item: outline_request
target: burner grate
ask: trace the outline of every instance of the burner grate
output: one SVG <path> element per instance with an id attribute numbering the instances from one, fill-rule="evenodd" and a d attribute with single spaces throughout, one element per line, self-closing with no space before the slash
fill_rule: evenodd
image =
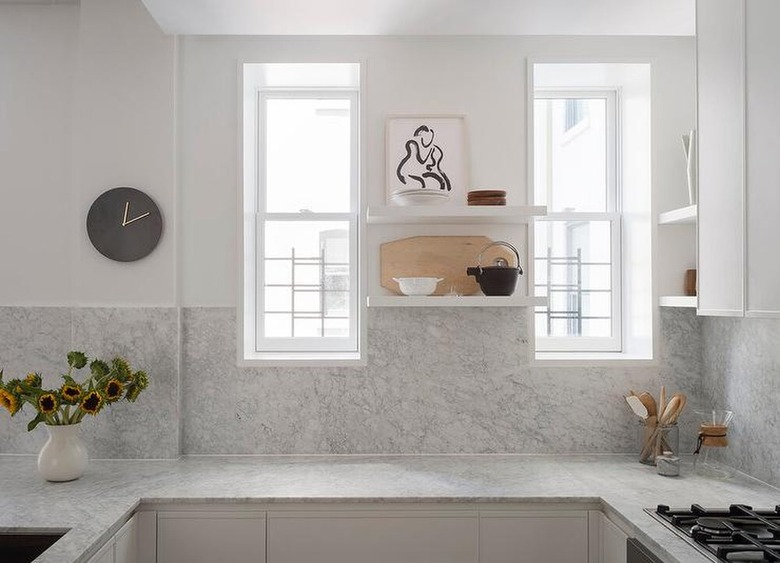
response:
<path id="1" fill-rule="evenodd" d="M 659 505 L 653 514 L 657 518 L 672 528 L 704 553 L 718 561 L 733 563 L 747 561 L 780 562 L 780 504 L 773 510 L 755 510 L 750 506 L 742 504 L 733 504 L 727 509 L 707 509 L 695 503 L 688 509 L 673 509 L 666 505 Z"/>

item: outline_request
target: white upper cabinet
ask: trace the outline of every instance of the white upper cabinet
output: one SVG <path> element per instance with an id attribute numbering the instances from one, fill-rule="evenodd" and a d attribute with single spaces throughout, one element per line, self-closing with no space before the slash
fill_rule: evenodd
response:
<path id="1" fill-rule="evenodd" d="M 744 207 L 744 0 L 698 0 L 696 13 L 697 53 L 697 78 L 699 150 L 698 156 L 699 190 L 698 213 L 698 307 L 700 315 L 742 316 L 744 308 L 743 280 L 744 276 L 743 233 Z"/>
<path id="2" fill-rule="evenodd" d="M 698 259 L 698 306 L 700 315 L 780 317 L 780 256 L 777 252 L 777 219 L 780 214 L 780 161 L 777 150 L 780 145 L 780 106 L 776 99 L 780 86 L 780 37 L 775 29 L 780 17 L 780 2 L 770 0 L 697 0 L 697 65 L 699 152 Z"/>
<path id="3" fill-rule="evenodd" d="M 746 287 L 747 297 L 746 316 L 780 316 L 780 254 L 778 250 L 778 218 L 780 214 L 780 108 L 777 98 L 780 87 L 780 36 L 776 27 L 780 21 L 780 3 L 776 0 L 750 0 L 746 6 L 746 65 L 747 179 L 746 206 L 747 212 L 746 235 L 747 268 Z"/>

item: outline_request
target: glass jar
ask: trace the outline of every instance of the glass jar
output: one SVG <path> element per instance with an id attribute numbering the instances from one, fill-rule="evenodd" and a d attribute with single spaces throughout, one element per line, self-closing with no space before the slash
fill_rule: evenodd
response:
<path id="1" fill-rule="evenodd" d="M 637 441 L 639 453 L 639 461 L 644 464 L 656 466 L 656 458 L 661 455 L 673 456 L 679 456 L 679 429 L 676 423 L 669 425 L 657 425 L 650 421 L 644 420 L 640 422 L 637 432 Z"/>

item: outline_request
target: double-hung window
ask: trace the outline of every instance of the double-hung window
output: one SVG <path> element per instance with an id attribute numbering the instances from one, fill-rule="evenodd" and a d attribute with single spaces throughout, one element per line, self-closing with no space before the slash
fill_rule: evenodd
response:
<path id="1" fill-rule="evenodd" d="M 616 90 L 536 90 L 534 96 L 533 122 L 534 174 L 534 204 L 548 206 L 548 216 L 536 221 L 534 233 L 534 275 L 535 295 L 548 297 L 548 304 L 535 310 L 536 351 L 603 351 L 616 352 L 621 350 L 621 266 L 622 246 L 619 181 L 618 94 Z"/>
<path id="2" fill-rule="evenodd" d="M 346 361 L 360 359 L 359 252 L 359 117 L 357 84 L 349 81 L 358 74 L 356 65 L 245 65 L 245 69 L 244 158 L 244 245 L 243 360 L 297 361 Z M 280 79 L 293 86 L 278 85 Z M 251 76 L 261 76 L 253 85 Z"/>

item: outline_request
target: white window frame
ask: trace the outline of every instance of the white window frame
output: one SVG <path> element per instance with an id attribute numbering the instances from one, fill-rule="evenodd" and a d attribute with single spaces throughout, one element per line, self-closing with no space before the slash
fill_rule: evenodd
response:
<path id="1" fill-rule="evenodd" d="M 545 217 L 536 219 L 536 224 L 552 221 L 606 221 L 610 222 L 611 260 L 611 317 L 612 335 L 608 337 L 553 337 L 536 335 L 536 324 L 538 315 L 534 312 L 533 326 L 536 352 L 623 352 L 622 274 L 623 234 L 620 196 L 621 192 L 620 153 L 620 99 L 618 90 L 598 88 L 567 89 L 544 89 L 534 90 L 532 97 L 532 124 L 534 119 L 535 103 L 537 99 L 605 99 L 607 104 L 606 116 L 607 120 L 607 199 L 605 212 L 549 212 Z M 534 272 L 543 263 L 544 257 L 535 257 Z M 532 176 L 530 190 L 535 200 L 535 177 Z M 530 139 L 531 150 L 534 151 L 535 139 L 532 132 Z M 551 201 L 549 187 L 546 196 L 547 202 Z"/>
<path id="2" fill-rule="evenodd" d="M 242 366 L 265 365 L 305 366 L 310 365 L 363 365 L 362 350 L 364 345 L 361 297 L 363 287 L 361 271 L 363 222 L 360 211 L 360 190 L 361 176 L 360 153 L 360 97 L 357 88 L 296 88 L 261 88 L 254 91 L 251 103 L 245 98 L 242 119 L 244 152 L 243 200 L 241 205 L 243 270 L 240 282 L 243 299 L 239 309 L 239 341 L 243 343 L 239 348 L 238 364 Z M 264 253 L 264 225 L 274 221 L 291 222 L 341 221 L 349 224 L 349 290 L 350 316 L 348 337 L 268 338 L 263 336 L 265 258 Z M 266 136 L 265 102 L 270 99 L 346 99 L 350 101 L 351 137 L 350 210 L 342 213 L 328 213 L 312 212 L 288 213 L 268 212 L 266 208 L 265 148 Z"/>

